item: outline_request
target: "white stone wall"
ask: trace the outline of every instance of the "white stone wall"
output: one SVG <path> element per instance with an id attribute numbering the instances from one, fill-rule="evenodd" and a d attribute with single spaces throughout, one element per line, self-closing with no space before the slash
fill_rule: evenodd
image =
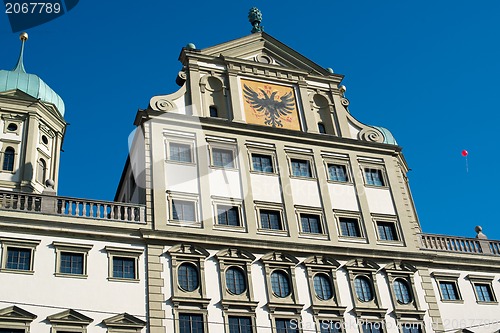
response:
<path id="1" fill-rule="evenodd" d="M 104 248 L 108 246 L 123 249 L 141 249 L 145 247 L 122 243 L 84 239 L 58 237 L 0 232 L 0 237 L 41 241 L 36 247 L 34 255 L 34 274 L 0 272 L 0 309 L 15 305 L 38 316 L 30 325 L 30 332 L 39 333 L 49 333 L 51 324 L 46 320 L 47 316 L 56 314 L 68 309 L 73 309 L 94 320 L 87 328 L 87 333 L 106 333 L 106 327 L 102 325 L 102 320 L 126 312 L 145 321 L 146 309 L 145 284 L 145 254 L 140 255 L 138 265 L 138 282 L 132 282 L 112 281 L 108 280 L 108 255 Z M 61 242 L 73 244 L 90 244 L 94 246 L 88 251 L 87 264 L 87 278 L 55 276 L 56 268 L 56 254 L 52 242 Z"/>

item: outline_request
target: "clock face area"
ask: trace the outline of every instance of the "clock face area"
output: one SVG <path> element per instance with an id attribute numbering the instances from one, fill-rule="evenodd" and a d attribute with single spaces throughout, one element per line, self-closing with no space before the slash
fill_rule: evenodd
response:
<path id="1" fill-rule="evenodd" d="M 300 130 L 300 123 L 295 94 L 293 87 L 284 86 L 270 83 L 241 79 L 242 96 L 243 100 L 245 117 L 247 123 L 294 130 Z"/>

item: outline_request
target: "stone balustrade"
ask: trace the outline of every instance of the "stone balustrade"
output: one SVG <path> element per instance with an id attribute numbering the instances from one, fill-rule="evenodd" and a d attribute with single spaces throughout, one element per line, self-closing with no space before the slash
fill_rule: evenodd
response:
<path id="1" fill-rule="evenodd" d="M 69 216 L 74 217 L 102 220 L 141 223 L 145 223 L 145 207 L 141 205 L 123 203 L 119 202 L 110 202 L 95 200 L 88 200 L 75 198 L 38 194 L 30 194 L 15 192 L 10 192 L 0 191 L 0 210 L 8 210 L 37 213 L 43 214 Z"/>
<path id="2" fill-rule="evenodd" d="M 419 234 L 421 250 L 427 250 L 447 252 L 458 253 L 482 254 L 493 255 L 500 255 L 500 241 L 489 240 L 487 239 L 469 238 L 430 234 Z"/>

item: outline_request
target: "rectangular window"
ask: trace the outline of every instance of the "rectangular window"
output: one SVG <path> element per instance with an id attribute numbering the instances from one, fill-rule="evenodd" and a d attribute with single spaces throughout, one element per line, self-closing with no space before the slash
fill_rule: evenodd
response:
<path id="1" fill-rule="evenodd" d="M 320 216 L 316 215 L 308 214 L 301 214 L 300 216 L 301 220 L 302 232 L 306 233 L 319 234 L 323 234 L 322 229 Z"/>
<path id="2" fill-rule="evenodd" d="M 268 155 L 256 154 L 252 154 L 252 162 L 253 170 L 256 171 L 267 173 L 274 173 L 274 171 L 272 157 Z"/>
<path id="3" fill-rule="evenodd" d="M 449 281 L 440 281 L 439 284 L 441 292 L 442 298 L 442 299 L 447 301 L 460 300 L 457 287 L 455 282 Z"/>
<path id="4" fill-rule="evenodd" d="M 485 284 L 475 283 L 474 286 L 476 293 L 478 302 L 493 302 L 495 301 L 490 284 Z"/>
<path id="5" fill-rule="evenodd" d="M 217 223 L 220 225 L 236 226 L 240 226 L 240 220 L 239 207 L 235 206 L 217 205 Z"/>
<path id="6" fill-rule="evenodd" d="M 380 240 L 395 241 L 399 240 L 398 239 L 396 228 L 394 223 L 392 222 L 379 222 L 381 221 L 377 222 L 377 226 L 379 237 Z"/>
<path id="7" fill-rule="evenodd" d="M 234 157 L 233 150 L 216 148 L 212 148 L 212 160 L 213 166 L 224 168 L 234 168 Z"/>
<path id="8" fill-rule="evenodd" d="M 169 159 L 173 161 L 183 162 L 190 163 L 192 162 L 191 145 L 189 144 L 185 144 L 174 142 L 170 142 L 169 145 Z"/>
<path id="9" fill-rule="evenodd" d="M 335 164 L 328 164 L 328 168 L 329 180 L 333 181 L 342 182 L 347 182 L 348 180 L 346 167 L 345 165 Z"/>
<path id="10" fill-rule="evenodd" d="M 383 177 L 382 170 L 378 169 L 366 168 L 364 170 L 366 183 L 367 185 L 378 186 L 385 186 Z"/>
<path id="11" fill-rule="evenodd" d="M 310 160 L 291 159 L 292 175 L 292 176 L 301 177 L 312 178 L 311 168 L 310 165 Z"/>
<path id="12" fill-rule="evenodd" d="M 180 333 L 204 333 L 204 328 L 203 317 L 202 315 L 194 314 L 179 314 L 179 325 Z"/>
<path id="13" fill-rule="evenodd" d="M 341 333 L 342 331 L 341 326 L 342 328 L 342 324 L 341 323 L 337 321 L 327 320 L 321 320 L 320 323 L 320 333 Z"/>
<path id="14" fill-rule="evenodd" d="M 362 325 L 362 329 L 363 333 L 383 333 L 382 327 L 382 323 L 380 322 L 364 322 Z"/>
<path id="15" fill-rule="evenodd" d="M 176 200 L 172 200 L 172 219 L 178 221 L 188 221 L 192 222 L 196 221 L 196 217 L 195 202 L 190 201 Z"/>
<path id="16" fill-rule="evenodd" d="M 113 273 L 112 278 L 130 279 L 137 279 L 136 272 L 136 258 L 123 257 L 113 256 Z"/>
<path id="17" fill-rule="evenodd" d="M 414 323 L 405 323 L 401 325 L 402 333 L 422 333 L 422 329 L 421 328 L 422 324 Z"/>
<path id="18" fill-rule="evenodd" d="M 342 236 L 351 237 L 361 237 L 361 234 L 358 221 L 356 218 L 352 218 L 340 217 L 339 220 L 340 227 L 340 231 Z"/>
<path id="19" fill-rule="evenodd" d="M 279 318 L 275 319 L 276 327 L 276 333 L 299 333 L 298 326 L 299 326 L 297 320 L 285 319 L 277 319 Z"/>
<path id="20" fill-rule="evenodd" d="M 10 269 L 17 270 L 32 271 L 31 265 L 32 259 L 31 260 L 32 253 L 32 249 L 26 248 L 9 247 L 7 249 L 7 262 L 5 268 Z"/>
<path id="21" fill-rule="evenodd" d="M 228 320 L 229 322 L 229 333 L 251 333 L 253 332 L 251 318 L 249 317 L 243 317 L 229 316 Z"/>
<path id="22" fill-rule="evenodd" d="M 84 273 L 84 255 L 85 254 L 81 253 L 61 252 L 60 257 L 60 273 L 66 274 L 83 275 Z"/>
<path id="23" fill-rule="evenodd" d="M 24 333 L 27 332 L 23 329 L 18 329 L 4 328 L 0 328 L 0 333 Z"/>
<path id="24" fill-rule="evenodd" d="M 281 216 L 280 211 L 266 210 L 260 210 L 260 214 L 261 228 L 263 229 L 280 230 L 284 230 L 283 227 L 281 220 Z"/>

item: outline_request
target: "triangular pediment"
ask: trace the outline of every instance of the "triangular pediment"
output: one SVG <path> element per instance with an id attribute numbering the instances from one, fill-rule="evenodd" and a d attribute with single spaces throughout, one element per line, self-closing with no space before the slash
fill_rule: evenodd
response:
<path id="1" fill-rule="evenodd" d="M 326 69 L 319 65 L 267 34 L 263 33 L 256 33 L 237 39 L 200 50 L 201 54 L 216 57 L 222 56 L 226 58 L 230 58 L 260 62 L 274 65 L 303 70 L 307 72 L 322 76 L 331 75 Z"/>
<path id="2" fill-rule="evenodd" d="M 88 325 L 94 320 L 72 309 L 70 309 L 47 317 L 47 320 L 52 323 L 65 324 L 69 324 Z"/>
<path id="3" fill-rule="evenodd" d="M 103 323 L 108 327 L 118 327 L 137 328 L 141 328 L 145 326 L 146 322 L 134 316 L 127 313 L 123 313 L 103 320 Z"/>
<path id="4" fill-rule="evenodd" d="M 16 306 L 12 306 L 0 310 L 0 320 L 20 321 L 29 322 L 33 321 L 37 316 L 27 311 Z"/>

